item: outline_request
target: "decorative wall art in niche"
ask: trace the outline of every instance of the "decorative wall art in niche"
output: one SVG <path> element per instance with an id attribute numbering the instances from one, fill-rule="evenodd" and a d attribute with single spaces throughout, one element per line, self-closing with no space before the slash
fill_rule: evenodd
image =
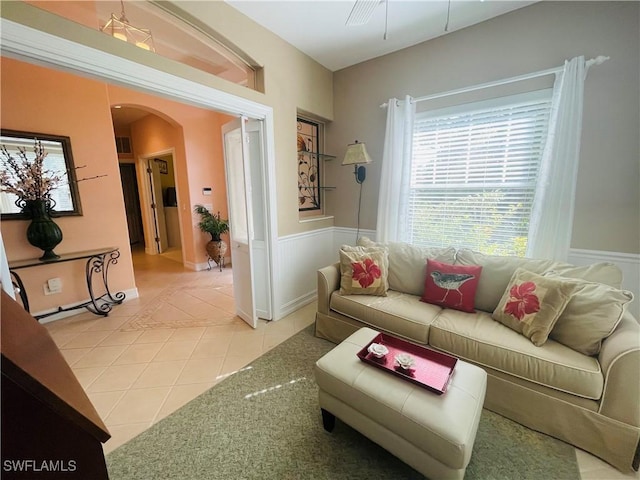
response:
<path id="1" fill-rule="evenodd" d="M 26 219 L 31 217 L 24 209 L 26 200 L 34 199 L 44 195 L 54 216 L 81 215 L 82 211 L 77 187 L 76 168 L 74 164 L 69 137 L 30 132 L 15 131 L 2 129 L 0 133 L 0 143 L 2 150 L 0 157 L 2 180 L 2 190 L 0 194 L 0 210 L 3 220 L 14 219 Z M 7 192 L 7 184 L 15 185 L 20 194 Z M 24 182 L 17 177 L 17 172 L 24 176 Z M 40 170 L 34 168 L 38 163 L 42 164 Z M 13 167 L 7 162 L 15 162 Z"/>
<path id="2" fill-rule="evenodd" d="M 298 172 L 299 207 L 299 211 L 321 210 L 320 185 L 320 168 L 318 155 L 318 143 L 319 127 L 316 123 L 298 118 L 297 127 Z"/>
<path id="3" fill-rule="evenodd" d="M 332 159 L 336 157 L 321 153 L 321 146 L 322 124 L 298 117 L 297 125 L 298 194 L 299 212 L 312 216 L 323 213 L 322 198 L 322 192 L 333 187 L 323 186 L 322 171 L 322 161 Z"/>

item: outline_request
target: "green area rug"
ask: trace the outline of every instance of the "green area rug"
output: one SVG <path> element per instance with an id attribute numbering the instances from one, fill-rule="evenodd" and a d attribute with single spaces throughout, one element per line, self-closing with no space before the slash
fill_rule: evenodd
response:
<path id="1" fill-rule="evenodd" d="M 313 371 L 314 362 L 332 348 L 333 344 L 313 336 L 313 327 L 309 327 L 262 356 L 249 366 L 223 381 L 107 456 L 110 480 L 139 479 L 223 479 L 227 480 L 250 479 L 328 479 L 398 480 L 425 478 L 339 420 L 332 434 L 323 430 Z M 560 441 L 533 431 L 484 409 L 466 479 L 562 479 L 580 479 L 574 448 Z"/>

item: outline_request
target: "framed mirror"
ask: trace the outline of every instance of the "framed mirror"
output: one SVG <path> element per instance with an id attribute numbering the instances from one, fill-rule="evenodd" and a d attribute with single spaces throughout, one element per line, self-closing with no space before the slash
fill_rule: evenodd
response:
<path id="1" fill-rule="evenodd" d="M 22 160 L 18 155 L 21 148 L 25 148 L 25 155 L 28 160 L 35 160 L 34 145 L 37 139 L 47 154 L 43 163 L 43 169 L 62 179 L 51 192 L 53 203 L 52 217 L 76 215 L 83 215 L 78 191 L 75 167 L 72 155 L 70 137 L 2 129 L 0 133 L 0 145 L 6 147 L 7 151 L 19 164 Z M 17 203 L 19 199 L 16 195 L 5 192 L 0 192 L 0 211 L 2 220 L 19 219 L 27 218 L 22 212 L 20 207 Z M 2 155 L 2 168 L 5 168 L 6 157 Z"/>

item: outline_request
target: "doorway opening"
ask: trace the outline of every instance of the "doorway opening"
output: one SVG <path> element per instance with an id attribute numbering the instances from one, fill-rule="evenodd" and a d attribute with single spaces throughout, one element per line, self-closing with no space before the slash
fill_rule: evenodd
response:
<path id="1" fill-rule="evenodd" d="M 274 113 L 272 107 L 207 86 L 182 77 L 163 72 L 141 64 L 135 64 L 128 60 L 106 52 L 99 51 L 66 39 L 34 30 L 20 24 L 8 22 L 3 28 L 3 50 L 19 59 L 24 59 L 32 63 L 41 62 L 45 65 L 52 65 L 57 68 L 81 73 L 151 94 L 158 93 L 163 97 L 190 105 L 235 116 L 245 114 L 262 121 L 264 126 L 264 156 L 265 190 L 264 201 L 268 215 L 266 221 L 267 231 L 266 258 L 269 263 L 268 275 L 271 279 L 269 296 L 273 310 L 273 319 L 277 320 L 282 315 L 278 283 L 272 280 L 278 263 L 277 240 L 277 201 L 275 189 L 276 181 L 274 136 L 275 138 Z M 68 52 L 65 56 L 58 55 L 60 51 Z"/>
<path id="2" fill-rule="evenodd" d="M 149 234 L 147 238 L 151 237 L 153 241 L 146 245 L 145 251 L 150 254 L 159 254 L 183 264 L 183 257 L 179 215 L 173 151 L 160 152 L 145 156 L 140 158 L 141 167 L 146 173 L 144 182 L 148 200 L 145 206 L 148 211 L 150 222 Z"/>

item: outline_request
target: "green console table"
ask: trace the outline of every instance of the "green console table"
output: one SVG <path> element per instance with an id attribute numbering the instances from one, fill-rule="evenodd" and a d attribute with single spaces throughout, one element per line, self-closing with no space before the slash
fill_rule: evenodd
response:
<path id="1" fill-rule="evenodd" d="M 37 258 L 9 261 L 9 269 L 18 291 L 25 310 L 30 311 L 28 297 L 25 286 L 16 270 L 80 260 L 86 260 L 86 282 L 90 300 L 74 306 L 64 308 L 60 307 L 55 311 L 35 316 L 38 320 L 61 312 L 84 308 L 97 315 L 107 316 L 114 305 L 122 303 L 126 296 L 124 292 L 119 292 L 112 294 L 109 288 L 108 278 L 109 266 L 117 264 L 120 253 L 118 247 L 109 247 L 99 249 L 61 254 L 59 258 L 47 261 L 42 261 Z M 99 277 L 101 286 L 105 293 L 97 296 L 94 290 L 94 277 Z"/>

